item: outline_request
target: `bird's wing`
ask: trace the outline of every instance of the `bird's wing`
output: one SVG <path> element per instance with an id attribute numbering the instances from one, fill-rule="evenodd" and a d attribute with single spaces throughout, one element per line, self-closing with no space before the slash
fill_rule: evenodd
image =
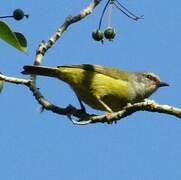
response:
<path id="1" fill-rule="evenodd" d="M 76 68 L 83 69 L 87 71 L 90 71 L 106 75 L 107 76 L 111 77 L 115 79 L 129 80 L 128 79 L 128 75 L 130 74 L 126 71 L 115 68 L 107 67 L 102 66 L 93 64 L 81 64 L 79 65 L 70 65 L 58 66 L 58 68 L 64 67 L 71 68 Z"/>

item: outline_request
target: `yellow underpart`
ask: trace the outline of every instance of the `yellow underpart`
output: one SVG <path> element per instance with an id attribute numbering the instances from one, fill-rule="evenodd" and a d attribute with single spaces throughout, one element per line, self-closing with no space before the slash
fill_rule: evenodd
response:
<path id="1" fill-rule="evenodd" d="M 128 100 L 128 92 L 129 94 L 128 82 L 120 79 L 115 79 L 111 77 L 99 73 L 78 68 L 74 68 L 60 67 L 59 70 L 60 73 L 58 78 L 68 83 L 73 89 L 82 101 L 94 108 L 97 109 L 106 111 L 105 107 L 99 102 L 99 100 L 103 101 L 112 111 L 117 111 L 127 104 Z"/>

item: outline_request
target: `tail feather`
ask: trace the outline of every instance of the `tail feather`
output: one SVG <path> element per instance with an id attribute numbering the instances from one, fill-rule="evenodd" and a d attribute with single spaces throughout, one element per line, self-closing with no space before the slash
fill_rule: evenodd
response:
<path id="1" fill-rule="evenodd" d="M 23 67 L 24 71 L 21 72 L 22 74 L 35 75 L 47 76 L 52 77 L 57 77 L 59 73 L 58 68 L 54 68 L 50 67 L 40 66 L 27 65 Z"/>

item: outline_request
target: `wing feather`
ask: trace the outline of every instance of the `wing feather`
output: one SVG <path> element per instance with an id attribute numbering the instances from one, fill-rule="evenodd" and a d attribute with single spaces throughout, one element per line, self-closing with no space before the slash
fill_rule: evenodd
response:
<path id="1" fill-rule="evenodd" d="M 130 72 L 128 72 L 123 70 L 117 69 L 119 68 L 104 67 L 99 65 L 91 64 L 82 64 L 80 65 L 70 65 L 58 66 L 58 68 L 64 67 L 71 68 L 77 68 L 82 69 L 88 71 L 99 73 L 113 78 L 115 79 L 128 80 Z"/>

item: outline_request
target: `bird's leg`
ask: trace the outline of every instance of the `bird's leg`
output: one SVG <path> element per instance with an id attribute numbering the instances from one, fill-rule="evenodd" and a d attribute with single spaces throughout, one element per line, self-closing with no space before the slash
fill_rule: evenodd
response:
<path id="1" fill-rule="evenodd" d="M 84 105 L 81 100 L 78 96 L 79 95 L 76 95 L 78 99 L 81 109 L 82 112 L 86 113 L 86 110 Z"/>
<path id="2" fill-rule="evenodd" d="M 111 108 L 100 99 L 98 98 L 99 103 L 104 107 L 107 112 L 106 113 L 107 116 L 111 115 L 113 112 Z M 106 123 L 111 124 L 113 123 L 113 121 L 109 121 Z M 117 123 L 116 119 L 114 122 Z M 108 117 L 108 119 L 109 119 L 109 118 Z"/>
<path id="3" fill-rule="evenodd" d="M 98 98 L 99 103 L 103 106 L 108 113 L 112 113 L 113 112 L 111 108 L 101 100 Z"/>

